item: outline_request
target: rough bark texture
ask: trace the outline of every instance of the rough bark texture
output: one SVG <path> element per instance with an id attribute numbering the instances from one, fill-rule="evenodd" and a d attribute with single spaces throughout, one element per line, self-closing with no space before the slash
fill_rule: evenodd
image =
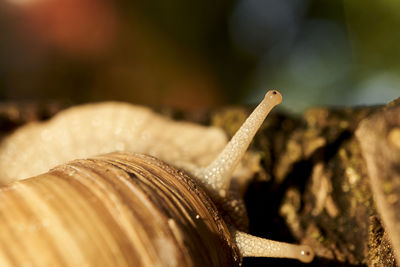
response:
<path id="1" fill-rule="evenodd" d="M 315 250 L 317 257 L 310 266 L 396 266 L 394 251 L 400 251 L 400 247 L 391 245 L 399 239 L 399 202 L 400 197 L 399 184 L 400 101 L 395 101 L 386 107 L 334 108 L 336 109 L 318 108 L 311 109 L 299 118 L 280 113 L 274 113 L 267 119 L 250 149 L 262 156 L 262 168 L 248 188 L 246 198 L 250 221 L 250 229 L 253 234 L 277 240 L 310 244 Z M 212 112 L 203 123 L 221 126 L 232 136 L 252 109 L 228 108 Z M 260 266 L 266 264 L 286 266 L 304 265 L 295 261 L 272 259 L 244 259 L 244 266 Z M 377 194 L 385 194 L 384 207 L 377 211 Z M 380 188 L 378 193 L 371 189 L 369 177 L 374 177 L 374 185 Z M 382 222 L 385 213 L 389 214 L 386 222 Z M 358 136 L 354 133 L 360 128 Z M 199 121 L 199 115 L 195 120 Z"/>
<path id="2" fill-rule="evenodd" d="M 400 180 L 400 105 L 394 101 L 381 111 L 362 121 L 356 132 L 367 167 L 372 192 L 374 196 L 376 207 L 382 220 L 389 238 L 393 246 L 397 262 L 400 263 Z"/>
<path id="3" fill-rule="evenodd" d="M 395 251 L 399 255 L 400 219 L 399 215 L 400 197 L 400 101 L 397 100 L 385 107 L 339 108 L 334 109 L 322 108 L 313 108 L 300 117 L 294 117 L 287 114 L 274 112 L 266 121 L 251 146 L 252 151 L 260 155 L 262 167 L 246 191 L 245 195 L 250 221 L 250 232 L 256 235 L 282 241 L 308 243 L 314 248 L 317 257 L 310 266 L 395 266 Z M 158 109 L 162 113 L 178 119 L 190 120 L 201 124 L 221 126 L 231 137 L 250 112 L 251 108 L 224 108 L 224 109 L 201 111 L 177 111 L 169 109 Z M 52 114 L 60 107 L 38 105 L 28 114 L 49 114 L 45 116 L 40 115 L 24 117 L 23 106 L 14 105 L 12 113 L 7 106 L 0 107 L 0 130 L 3 135 L 26 121 L 37 120 Z M 244 266 L 281 265 L 302 266 L 299 262 L 279 259 L 244 259 Z"/>

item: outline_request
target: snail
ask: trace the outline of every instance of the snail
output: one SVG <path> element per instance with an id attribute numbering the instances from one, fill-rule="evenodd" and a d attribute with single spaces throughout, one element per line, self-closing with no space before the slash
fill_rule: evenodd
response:
<path id="1" fill-rule="evenodd" d="M 314 256 L 313 250 L 307 245 L 297 245 L 260 238 L 246 233 L 248 225 L 245 206 L 233 179 L 233 171 L 245 153 L 253 137 L 272 108 L 281 102 L 281 94 L 275 90 L 270 90 L 222 151 L 217 145 L 218 156 L 205 166 L 201 165 L 208 160 L 203 157 L 199 162 L 179 160 L 171 164 L 152 156 L 129 152 L 115 152 L 62 164 L 42 174 L 14 181 L 9 177 L 5 178 L 7 185 L 0 187 L 0 262 L 1 266 L 230 266 L 240 265 L 242 257 L 280 257 L 297 259 L 303 262 L 311 262 Z M 55 138 L 49 131 L 50 126 L 35 125 L 30 131 L 35 134 L 35 128 L 41 128 L 36 134 L 26 136 L 18 131 L 5 140 L 0 149 L 0 158 L 5 159 L 14 155 L 12 162 L 32 152 L 16 150 L 19 142 L 37 138 L 43 141 Z M 32 161 L 42 161 L 31 156 L 21 164 L 15 164 L 14 169 L 21 170 Z M 221 136 L 219 131 L 211 130 L 210 137 Z M 120 150 L 129 150 L 123 143 L 119 145 Z M 142 138 L 151 138 L 151 133 L 142 134 Z M 149 126 L 151 121 L 135 122 Z M 27 172 L 40 172 L 40 166 Z M 101 117 L 94 120 L 98 123 L 107 118 Z M 154 154 L 164 155 L 161 151 L 153 150 Z M 164 124 L 161 118 L 158 123 Z M 12 174 L 18 176 L 13 169 Z M 206 136 L 206 131 L 200 134 Z"/>

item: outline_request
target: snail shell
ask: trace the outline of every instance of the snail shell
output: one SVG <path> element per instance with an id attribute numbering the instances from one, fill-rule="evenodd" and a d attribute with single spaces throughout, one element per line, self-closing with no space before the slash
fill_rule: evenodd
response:
<path id="1" fill-rule="evenodd" d="M 182 172 L 153 157 L 138 154 L 114 153 L 86 160 L 78 160 L 59 166 L 44 174 L 17 182 L 8 187 L 1 189 L 0 212 L 2 219 L 0 226 L 0 266 L 7 266 L 72 266 L 233 266 L 238 264 L 240 259 L 238 250 L 232 239 L 229 230 L 219 214 L 214 204 L 199 184 Z"/>

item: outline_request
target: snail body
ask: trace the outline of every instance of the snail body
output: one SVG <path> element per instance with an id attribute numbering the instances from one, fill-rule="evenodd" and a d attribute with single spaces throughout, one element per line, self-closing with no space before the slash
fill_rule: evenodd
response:
<path id="1" fill-rule="evenodd" d="M 222 130 L 216 127 L 203 127 L 192 123 L 176 122 L 156 114 L 147 108 L 118 102 L 106 102 L 78 106 L 70 108 L 55 115 L 50 121 L 41 123 L 32 123 L 22 127 L 0 143 L 0 184 L 6 184 L 15 180 L 23 179 L 43 173 L 60 164 L 76 159 L 84 158 L 117 151 L 127 151 L 148 154 L 170 163 L 177 167 L 181 168 L 190 163 L 197 166 L 205 166 L 214 159 L 227 143 L 227 139 Z"/>
<path id="2" fill-rule="evenodd" d="M 5 266 L 20 266 L 28 263 L 34 266 L 230 266 L 239 265 L 242 257 L 287 257 L 309 262 L 314 258 L 310 247 L 273 241 L 246 234 L 247 226 L 246 211 L 242 200 L 232 183 L 232 173 L 242 157 L 260 125 L 273 107 L 281 102 L 281 95 L 273 89 L 267 93 L 264 99 L 221 152 L 206 166 L 180 162 L 183 171 L 153 157 L 140 154 L 124 153 L 112 153 L 86 160 L 77 160 L 59 166 L 46 173 L 30 178 L 21 180 L 0 188 L 0 213 L 5 222 L 0 227 L 0 263 Z"/>

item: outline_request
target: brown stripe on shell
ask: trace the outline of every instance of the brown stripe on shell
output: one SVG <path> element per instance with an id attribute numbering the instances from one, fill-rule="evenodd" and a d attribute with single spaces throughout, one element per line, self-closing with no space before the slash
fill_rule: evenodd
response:
<path id="1" fill-rule="evenodd" d="M 224 254 L 233 252 L 234 261 L 239 261 L 238 251 L 230 238 L 229 232 L 226 226 L 212 202 L 197 183 L 182 172 L 152 157 L 144 155 L 136 154 L 134 161 L 131 154 L 115 153 L 112 158 L 97 157 L 120 167 L 129 173 L 139 173 L 143 176 L 149 176 L 157 179 L 146 179 L 142 180 L 142 185 L 154 187 L 147 191 L 147 196 L 152 197 L 157 196 L 162 199 L 157 205 L 160 208 L 171 218 L 175 219 L 175 223 L 179 222 L 176 218 L 180 218 L 179 230 L 185 228 L 185 237 L 190 236 L 192 240 L 189 240 L 185 246 L 192 250 L 190 253 L 196 255 L 203 253 L 200 258 L 207 259 L 214 256 L 214 261 L 220 260 L 221 250 L 225 250 Z M 175 202 L 171 204 L 159 194 L 166 191 L 167 196 Z M 210 228 L 215 234 L 212 241 L 209 236 L 203 234 L 211 231 L 207 228 Z M 175 207 L 185 205 L 179 209 Z M 203 264 L 211 264 L 206 262 Z"/>
<path id="2" fill-rule="evenodd" d="M 56 167 L 48 173 L 18 182 L 0 189 L 0 249 L 0 263 L 7 265 L 22 265 L 28 262 L 38 266 L 187 266 L 234 266 L 240 262 L 238 251 L 231 238 L 229 231 L 212 202 L 199 185 L 182 172 L 152 157 L 136 154 L 114 153 L 87 160 L 78 160 Z"/>
<path id="3" fill-rule="evenodd" d="M 197 183 L 182 172 L 164 163 L 153 157 L 139 154 L 135 154 L 136 158 L 133 165 L 131 158 L 128 162 L 126 158 L 132 156 L 129 154 L 118 153 L 117 155 L 113 154 L 112 160 L 108 159 L 105 160 L 120 167 L 125 169 L 128 173 L 133 171 L 142 175 L 157 178 L 152 180 L 147 179 L 143 180 L 143 184 L 151 184 L 151 188 L 147 193 L 149 197 L 157 196 L 158 200 L 154 199 L 153 201 L 158 203 L 158 207 L 163 209 L 166 214 L 171 218 L 185 217 L 182 221 L 181 229 L 187 227 L 187 231 L 196 230 L 191 232 L 190 237 L 200 240 L 204 239 L 205 242 L 197 242 L 197 245 L 192 247 L 194 253 L 207 252 L 200 257 L 206 258 L 213 257 L 217 258 L 220 256 L 221 244 L 221 240 L 214 240 L 211 244 L 208 236 L 204 237 L 202 227 L 211 227 L 213 232 L 218 233 L 218 238 L 224 238 L 223 243 L 229 245 L 235 261 L 239 261 L 239 254 L 231 240 L 229 232 L 219 213 L 208 197 Z M 173 203 L 167 203 L 169 198 L 175 198 Z M 208 222 L 210 214 L 214 222 Z M 199 248 L 201 244 L 205 244 L 207 248 Z M 223 245 L 221 249 L 227 249 Z M 199 203 L 198 199 L 202 200 Z M 178 207 L 184 205 L 184 207 Z"/>
<path id="4" fill-rule="evenodd" d="M 25 262 L 31 261 L 28 249 L 24 246 L 25 244 L 18 242 L 20 236 L 19 225 L 14 223 L 20 220 L 26 220 L 26 217 L 30 215 L 24 216 L 21 212 L 23 209 L 22 204 L 22 199 L 18 196 L 18 192 L 8 190 L 1 188 L 1 193 L 6 191 L 11 193 L 4 197 L 4 194 L 0 194 L 0 217 L 1 223 L 0 225 L 2 228 L 0 232 L 0 240 L 7 240 L 7 242 L 1 242 L 0 246 L 5 250 L 2 250 L 7 258 L 0 259 L 0 264 L 2 265 L 6 264 L 21 265 Z M 19 255 L 19 251 L 25 251 L 24 255 Z M 14 246 L 10 246 L 9 243 L 14 244 Z"/>
<path id="5" fill-rule="evenodd" d="M 121 215 L 118 216 L 119 212 L 113 210 L 119 210 L 117 201 L 112 201 L 112 198 L 115 198 L 118 192 L 113 192 L 113 188 L 103 179 L 95 173 L 87 170 L 84 165 L 80 168 L 71 168 L 72 172 L 78 172 L 81 176 L 79 180 L 76 176 L 71 177 L 65 172 L 55 170 L 53 174 L 68 180 L 68 183 L 75 187 L 79 191 L 98 217 L 98 223 L 105 225 L 108 234 L 115 238 L 116 241 L 115 246 L 122 254 L 118 256 L 113 254 L 113 261 L 116 265 L 119 260 L 127 261 L 124 264 L 120 263 L 122 265 L 130 266 L 141 263 L 141 257 L 132 246 L 123 228 Z M 116 250 L 115 248 L 108 246 L 104 247 L 106 253 Z"/>

